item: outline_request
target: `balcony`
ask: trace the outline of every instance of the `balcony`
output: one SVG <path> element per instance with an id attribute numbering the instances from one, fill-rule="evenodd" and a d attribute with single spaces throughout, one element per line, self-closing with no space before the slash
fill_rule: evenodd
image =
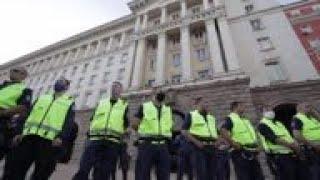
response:
<path id="1" fill-rule="evenodd" d="M 202 21 L 209 19 L 219 18 L 217 17 L 225 16 L 225 7 L 221 6 L 216 8 L 211 8 L 207 10 L 203 10 L 203 9 L 198 7 L 196 8 L 194 7 L 188 10 L 188 12 L 187 16 L 181 18 L 180 16 L 174 16 L 174 14 L 170 14 L 165 23 L 160 23 L 156 25 L 154 24 L 156 23 L 152 23 L 153 25 L 141 30 L 139 32 L 135 33 L 135 37 L 138 39 L 155 34 L 160 34 L 158 33 L 163 32 L 171 29 L 178 28 L 182 26 L 187 24 L 191 24 L 195 22 Z"/>

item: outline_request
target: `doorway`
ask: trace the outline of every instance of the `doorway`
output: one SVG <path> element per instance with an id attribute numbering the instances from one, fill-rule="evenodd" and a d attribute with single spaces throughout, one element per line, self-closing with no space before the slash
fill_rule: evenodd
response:
<path id="1" fill-rule="evenodd" d="M 275 118 L 283 123 L 290 132 L 291 132 L 291 122 L 293 117 L 297 112 L 296 108 L 297 104 L 289 103 L 285 104 L 281 104 L 277 106 L 274 108 L 275 114 L 276 115 Z"/>

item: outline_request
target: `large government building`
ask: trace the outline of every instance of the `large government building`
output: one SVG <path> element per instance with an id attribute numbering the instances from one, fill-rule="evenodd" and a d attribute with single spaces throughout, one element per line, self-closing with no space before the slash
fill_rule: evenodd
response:
<path id="1" fill-rule="evenodd" d="M 93 108 L 101 97 L 106 96 L 110 93 L 110 84 L 114 81 L 119 81 L 123 83 L 126 91 L 125 95 L 130 102 L 132 113 L 142 101 L 149 98 L 151 87 L 158 86 L 170 90 L 168 101 L 179 108 L 187 112 L 192 106 L 192 98 L 203 95 L 220 121 L 228 112 L 230 102 L 237 100 L 247 103 L 249 117 L 256 121 L 264 104 L 272 105 L 275 109 L 278 117 L 288 126 L 297 104 L 303 101 L 320 107 L 320 86 L 319 75 L 306 51 L 300 42 L 284 12 L 284 7 L 279 4 L 277 0 L 133 0 L 127 4 L 133 13 L 38 50 L 0 66 L 0 80 L 7 79 L 9 68 L 17 66 L 23 66 L 27 68 L 30 74 L 27 83 L 34 91 L 35 97 L 51 90 L 53 82 L 59 77 L 64 76 L 72 81 L 70 92 L 76 99 L 77 108 L 86 114 L 80 115 L 78 121 L 81 125 L 81 134 L 78 145 L 82 146 L 87 128 L 89 115 L 86 110 Z M 81 151 L 80 146 L 75 156 L 77 160 Z"/>
<path id="2" fill-rule="evenodd" d="M 112 81 L 121 81 L 129 92 L 138 92 L 153 86 L 162 86 L 179 87 L 183 85 L 189 85 L 205 83 L 218 80 L 231 79 L 247 76 L 250 80 L 250 88 L 269 86 L 317 79 L 319 76 L 313 66 L 307 54 L 290 25 L 284 13 L 282 8 L 276 0 L 234 0 L 230 1 L 218 0 L 135 0 L 128 3 L 133 13 L 41 49 L 9 62 L 0 67 L 0 79 L 6 79 L 10 68 L 16 66 L 25 66 L 31 74 L 26 83 L 34 90 L 35 97 L 51 90 L 54 80 L 62 76 L 66 77 L 72 81 L 70 93 L 76 98 L 77 108 L 82 109 L 92 108 L 101 97 L 109 93 L 109 86 Z"/>

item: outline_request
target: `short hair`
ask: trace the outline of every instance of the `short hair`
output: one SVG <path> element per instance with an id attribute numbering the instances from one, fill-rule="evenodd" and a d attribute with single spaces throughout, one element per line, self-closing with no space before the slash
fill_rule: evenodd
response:
<path id="1" fill-rule="evenodd" d="M 116 84 L 121 86 L 122 87 L 123 86 L 121 82 L 119 81 L 113 81 L 112 84 Z"/>
<path id="2" fill-rule="evenodd" d="M 239 106 L 239 105 L 243 103 L 239 101 L 235 101 L 230 104 L 230 109 L 233 110 Z"/>
<path id="3" fill-rule="evenodd" d="M 197 97 L 194 99 L 194 104 L 197 105 L 203 100 L 203 97 L 201 96 Z"/>

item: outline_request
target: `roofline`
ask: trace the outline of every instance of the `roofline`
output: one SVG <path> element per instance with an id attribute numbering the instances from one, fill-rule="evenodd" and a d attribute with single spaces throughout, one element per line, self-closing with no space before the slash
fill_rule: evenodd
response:
<path id="1" fill-rule="evenodd" d="M 40 55 L 38 54 L 43 54 L 58 48 L 61 46 L 66 45 L 83 38 L 89 37 L 89 36 L 105 30 L 114 26 L 122 22 L 130 21 L 134 18 L 134 14 L 129 14 L 101 25 L 95 27 L 88 30 L 84 31 L 52 44 L 43 47 L 30 53 L 24 55 L 15 59 L 9 61 L 1 65 L 0 66 L 0 70 L 4 69 L 15 64 L 34 57 Z"/>
<path id="2" fill-rule="evenodd" d="M 298 6 L 302 6 L 307 4 L 319 2 L 318 0 L 301 0 L 296 2 L 295 2 L 284 5 L 282 5 L 282 6 L 284 10 L 285 11 L 293 8 Z"/>

